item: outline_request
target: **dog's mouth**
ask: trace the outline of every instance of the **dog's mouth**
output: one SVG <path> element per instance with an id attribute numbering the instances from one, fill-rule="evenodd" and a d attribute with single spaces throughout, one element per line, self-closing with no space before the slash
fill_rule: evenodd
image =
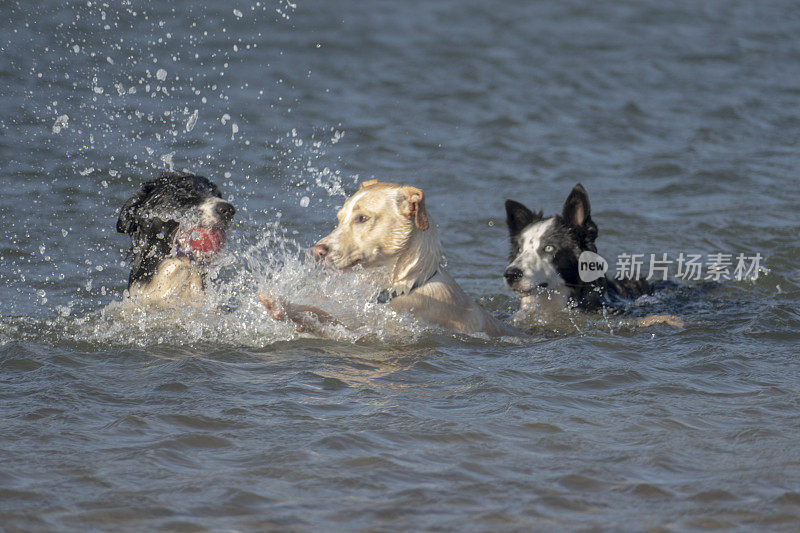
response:
<path id="1" fill-rule="evenodd" d="M 185 252 L 190 252 L 201 257 L 207 257 L 215 254 L 222 250 L 227 242 L 226 233 L 224 229 L 217 227 L 207 227 L 197 226 L 181 233 L 178 238 L 178 241 Z"/>
<path id="2" fill-rule="evenodd" d="M 362 259 L 355 259 L 347 265 L 343 267 L 340 268 L 342 269 L 350 269 L 362 263 Z"/>
<path id="3" fill-rule="evenodd" d="M 550 286 L 549 282 L 542 282 L 534 285 L 534 286 L 527 288 L 522 288 L 518 286 L 510 287 L 514 292 L 521 296 L 528 296 L 545 293 L 549 291 L 557 290 L 555 288 Z"/>
<path id="4" fill-rule="evenodd" d="M 338 261 L 333 258 L 329 256 L 323 259 L 322 263 L 324 267 L 339 270 L 349 270 L 362 263 L 362 259 L 356 259 L 346 264 L 341 265 L 337 265 Z"/>
<path id="5" fill-rule="evenodd" d="M 363 258 L 357 258 L 353 259 L 343 256 L 332 250 L 326 245 L 319 251 L 316 250 L 321 246 L 319 244 L 314 248 L 308 250 L 308 255 L 314 259 L 325 268 L 339 270 L 348 270 L 358 265 L 363 264 Z"/>

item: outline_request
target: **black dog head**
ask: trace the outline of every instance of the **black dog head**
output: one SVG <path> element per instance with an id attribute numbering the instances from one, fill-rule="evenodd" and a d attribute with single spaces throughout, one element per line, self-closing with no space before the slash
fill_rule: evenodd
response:
<path id="1" fill-rule="evenodd" d="M 170 172 L 143 184 L 141 190 L 123 205 L 117 223 L 117 232 L 130 234 L 133 238 L 130 253 L 133 262 L 129 285 L 135 282 L 147 282 L 154 274 L 158 265 L 165 257 L 184 255 L 193 259 L 191 250 L 182 245 L 182 241 L 178 236 L 194 227 L 211 228 L 224 233 L 236 211 L 231 204 L 221 199 L 221 194 L 216 185 L 206 178 L 186 173 Z"/>

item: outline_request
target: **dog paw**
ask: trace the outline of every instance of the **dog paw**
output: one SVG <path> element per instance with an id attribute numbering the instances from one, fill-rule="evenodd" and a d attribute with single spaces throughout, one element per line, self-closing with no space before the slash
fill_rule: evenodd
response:
<path id="1" fill-rule="evenodd" d="M 684 321 L 673 315 L 651 315 L 638 320 L 637 321 L 638 326 L 646 327 L 658 324 L 667 324 L 673 327 L 680 328 L 684 327 Z"/>
<path id="2" fill-rule="evenodd" d="M 283 307 L 279 302 L 277 298 L 275 298 L 270 295 L 265 293 L 259 292 L 258 296 L 260 301 L 265 307 L 270 315 L 277 320 L 281 320 L 285 317 L 285 313 Z"/>

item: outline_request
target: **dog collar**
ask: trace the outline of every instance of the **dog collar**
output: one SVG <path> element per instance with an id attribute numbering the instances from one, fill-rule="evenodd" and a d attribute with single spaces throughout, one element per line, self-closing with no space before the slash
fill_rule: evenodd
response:
<path id="1" fill-rule="evenodd" d="M 377 303 L 384 304 L 399 296 L 396 290 L 390 292 L 388 289 L 384 289 L 378 294 L 377 299 Z M 428 278 L 422 282 L 417 281 L 411 288 L 408 293 L 404 294 L 409 294 L 422 285 L 428 283 L 434 276 L 438 274 L 438 269 Z"/>

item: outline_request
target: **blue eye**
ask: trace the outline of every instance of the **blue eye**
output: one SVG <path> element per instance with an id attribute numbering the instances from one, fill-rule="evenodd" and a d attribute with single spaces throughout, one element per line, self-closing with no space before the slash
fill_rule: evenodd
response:
<path id="1" fill-rule="evenodd" d="M 549 253 L 554 251 L 554 246 L 550 245 L 546 245 L 544 248 L 544 251 Z"/>

